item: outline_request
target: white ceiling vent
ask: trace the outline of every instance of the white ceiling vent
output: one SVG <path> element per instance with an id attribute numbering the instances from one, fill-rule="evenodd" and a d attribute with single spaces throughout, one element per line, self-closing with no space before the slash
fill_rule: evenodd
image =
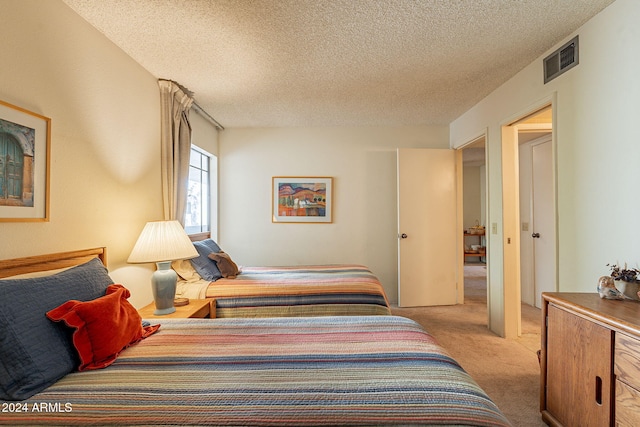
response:
<path id="1" fill-rule="evenodd" d="M 545 58 L 543 62 L 544 66 L 544 82 L 545 84 L 577 65 L 579 63 L 578 48 L 578 35 L 557 50 Z"/>

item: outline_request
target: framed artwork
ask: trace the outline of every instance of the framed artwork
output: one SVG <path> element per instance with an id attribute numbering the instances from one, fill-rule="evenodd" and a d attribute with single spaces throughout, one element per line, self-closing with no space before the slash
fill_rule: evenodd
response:
<path id="1" fill-rule="evenodd" d="M 272 222 L 279 223 L 332 223 L 332 177 L 272 177 Z"/>
<path id="2" fill-rule="evenodd" d="M 49 220 L 49 176 L 51 119 L 5 102 L 0 101 L 0 222 L 43 222 Z"/>

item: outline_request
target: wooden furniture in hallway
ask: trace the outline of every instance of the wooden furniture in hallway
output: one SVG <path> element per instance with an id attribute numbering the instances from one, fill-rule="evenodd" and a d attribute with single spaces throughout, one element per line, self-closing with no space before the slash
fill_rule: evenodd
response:
<path id="1" fill-rule="evenodd" d="M 482 262 L 486 262 L 486 247 L 482 244 L 484 243 L 485 233 L 484 231 L 480 232 L 476 232 L 472 233 L 466 231 L 464 232 L 465 248 L 464 253 L 465 261 L 467 257 L 476 257 Z M 473 238 L 477 238 L 477 244 L 484 248 L 480 251 L 475 251 L 467 249 L 466 241 L 467 243 L 467 237 Z"/>

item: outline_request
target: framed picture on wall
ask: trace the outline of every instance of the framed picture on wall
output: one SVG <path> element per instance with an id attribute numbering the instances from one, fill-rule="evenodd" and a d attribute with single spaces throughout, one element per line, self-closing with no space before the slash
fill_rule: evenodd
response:
<path id="1" fill-rule="evenodd" d="M 0 222 L 32 222 L 49 220 L 49 180 L 51 119 L 0 100 Z"/>
<path id="2" fill-rule="evenodd" d="M 272 177 L 272 222 L 277 223 L 332 223 L 332 177 Z"/>

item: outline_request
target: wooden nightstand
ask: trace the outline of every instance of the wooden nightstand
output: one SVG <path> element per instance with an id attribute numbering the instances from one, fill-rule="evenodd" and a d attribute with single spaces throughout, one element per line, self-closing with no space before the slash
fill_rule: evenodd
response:
<path id="1" fill-rule="evenodd" d="M 181 318 L 215 318 L 215 311 L 212 312 L 211 307 L 211 303 L 214 299 L 190 299 L 189 305 L 175 307 L 176 311 L 173 313 L 166 315 L 157 316 L 153 314 L 155 307 L 155 303 L 153 302 L 137 311 L 143 319 Z"/>

